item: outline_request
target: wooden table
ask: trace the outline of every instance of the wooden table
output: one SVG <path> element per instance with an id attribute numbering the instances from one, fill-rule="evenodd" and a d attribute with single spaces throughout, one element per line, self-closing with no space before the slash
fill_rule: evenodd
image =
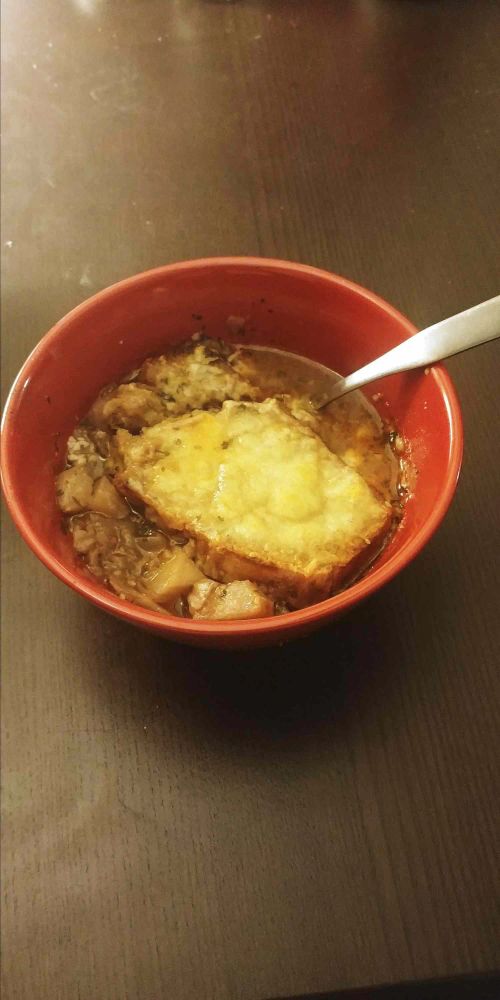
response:
<path id="1" fill-rule="evenodd" d="M 313 638 L 268 653 L 220 655 L 173 646 L 106 617 L 53 579 L 5 524 L 3 723 L 4 804 L 4 978 L 8 1000 L 244 1000 L 487 970 L 500 965 L 500 915 L 496 843 L 500 802 L 498 776 L 499 346 L 492 344 L 450 363 L 464 408 L 466 459 L 456 500 L 437 536 L 413 565 L 363 607 Z M 53 322 L 82 299 L 121 277 L 171 260 L 214 254 L 257 254 L 302 260 L 350 276 L 388 299 L 423 326 L 499 292 L 498 50 L 500 7 L 494 0 L 423 2 L 416 0 L 242 0 L 234 3 L 203 0 L 4 0 L 4 379 L 7 387 L 27 353 Z"/>

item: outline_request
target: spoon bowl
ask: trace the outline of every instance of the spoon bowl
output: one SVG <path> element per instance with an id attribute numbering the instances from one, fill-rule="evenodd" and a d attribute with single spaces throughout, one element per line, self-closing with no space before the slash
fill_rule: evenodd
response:
<path id="1" fill-rule="evenodd" d="M 297 357 L 275 348 L 265 348 L 254 346 L 249 349 L 269 356 L 271 363 L 282 361 L 290 372 L 295 372 L 303 387 L 304 394 L 308 397 L 313 408 L 319 410 L 345 395 L 383 377 L 427 366 L 500 337 L 500 295 L 490 299 L 421 331 L 348 376 L 343 377 L 318 362 L 302 357 Z"/>

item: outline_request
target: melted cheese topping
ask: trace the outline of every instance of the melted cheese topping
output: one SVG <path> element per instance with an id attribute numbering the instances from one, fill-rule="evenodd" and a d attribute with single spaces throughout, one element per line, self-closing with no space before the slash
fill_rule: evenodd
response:
<path id="1" fill-rule="evenodd" d="M 388 505 L 376 498 L 362 477 L 331 452 L 315 433 L 290 416 L 275 399 L 259 403 L 226 402 L 220 411 L 197 411 L 179 418 L 168 418 L 134 437 L 123 431 L 117 432 L 118 446 L 124 460 L 123 482 L 162 517 L 166 525 L 204 536 L 212 545 L 309 575 L 329 566 L 347 563 L 382 530 L 391 511 Z"/>

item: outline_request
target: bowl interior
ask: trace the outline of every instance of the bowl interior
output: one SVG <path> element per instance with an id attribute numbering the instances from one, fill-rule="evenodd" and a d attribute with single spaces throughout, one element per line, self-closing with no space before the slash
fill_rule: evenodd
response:
<path id="1" fill-rule="evenodd" d="M 99 596 L 117 614 L 125 605 L 87 577 L 74 554 L 70 539 L 61 532 L 59 512 L 55 502 L 53 478 L 63 465 L 67 438 L 104 384 L 117 380 L 148 355 L 157 353 L 201 329 L 209 336 L 230 338 L 227 322 L 229 316 L 245 319 L 245 334 L 233 335 L 232 340 L 276 346 L 313 358 L 345 375 L 410 336 L 415 328 L 390 306 L 346 281 L 316 270 L 284 263 L 246 259 L 204 261 L 165 267 L 122 282 L 82 304 L 57 324 L 32 353 L 17 380 L 6 409 L 3 448 L 4 487 L 9 506 L 24 537 L 41 558 L 72 585 Z M 399 569 L 409 547 L 416 550 L 415 537 L 423 533 L 421 544 L 425 543 L 430 522 L 440 520 L 451 497 L 460 462 L 461 442 L 458 408 L 451 383 L 439 365 L 428 374 L 412 373 L 375 382 L 369 393 L 384 393 L 379 405 L 380 413 L 393 419 L 410 444 L 412 460 L 419 471 L 413 497 L 408 501 L 403 521 L 383 553 L 364 577 L 364 585 L 384 567 Z M 145 617 L 140 608 L 128 605 L 129 617 Z M 174 620 L 155 615 L 160 631 Z M 241 631 L 243 623 L 222 623 Z M 335 598 L 324 603 L 333 613 Z"/>

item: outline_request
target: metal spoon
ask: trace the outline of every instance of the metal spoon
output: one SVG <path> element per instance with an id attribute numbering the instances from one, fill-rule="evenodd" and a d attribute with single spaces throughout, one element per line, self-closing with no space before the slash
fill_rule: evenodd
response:
<path id="1" fill-rule="evenodd" d="M 319 363 L 273 348 L 252 347 L 248 350 L 270 355 L 281 355 L 288 365 L 293 364 L 296 374 L 308 389 L 312 405 L 319 410 L 340 397 L 375 380 L 389 375 L 427 366 L 458 353 L 500 337 L 500 295 L 442 321 L 421 331 L 349 376 L 342 377 Z"/>

